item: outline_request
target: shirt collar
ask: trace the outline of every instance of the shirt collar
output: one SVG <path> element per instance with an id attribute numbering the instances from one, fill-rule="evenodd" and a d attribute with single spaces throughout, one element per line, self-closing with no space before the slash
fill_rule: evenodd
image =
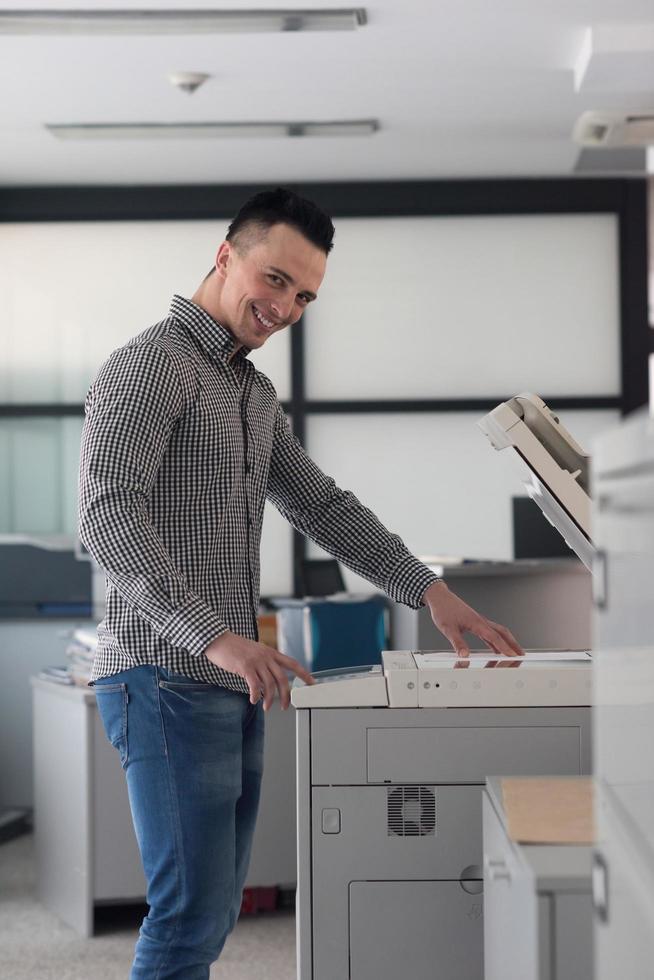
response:
<path id="1" fill-rule="evenodd" d="M 235 339 L 229 330 L 213 318 L 201 307 L 190 300 L 176 294 L 172 300 L 170 308 L 170 315 L 180 322 L 209 355 L 216 356 L 225 361 L 233 354 L 236 343 Z M 250 353 L 250 349 L 242 345 L 236 353 L 245 357 Z"/>

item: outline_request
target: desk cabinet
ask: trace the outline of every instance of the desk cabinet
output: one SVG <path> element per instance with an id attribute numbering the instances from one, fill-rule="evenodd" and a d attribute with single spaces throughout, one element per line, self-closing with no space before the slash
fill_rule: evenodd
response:
<path id="1" fill-rule="evenodd" d="M 593 980 L 592 902 L 591 897 L 591 846 L 555 845 L 532 846 L 518 845 L 508 838 L 499 778 L 488 779 L 483 797 L 484 887 L 484 946 L 485 980 Z"/>
<path id="2" fill-rule="evenodd" d="M 44 618 L 40 619 L 0 619 L 0 743 L 2 750 L 0 757 L 0 807 L 15 807 L 31 809 L 34 804 L 33 794 L 32 705 L 30 678 L 46 667 L 52 665 L 66 665 L 66 652 L 72 632 L 78 627 L 95 628 L 95 620 Z"/>
<path id="3" fill-rule="evenodd" d="M 93 934 L 93 909 L 95 904 L 144 901 L 145 881 L 131 819 L 125 780 L 117 752 L 107 741 L 91 689 L 63 686 L 33 677 L 35 806 L 35 826 L 37 873 L 37 894 L 40 901 L 85 937 Z M 264 774 L 259 818 L 246 886 L 294 885 L 296 873 L 294 790 L 295 774 L 294 739 L 294 713 L 279 711 L 276 705 L 266 719 Z"/>

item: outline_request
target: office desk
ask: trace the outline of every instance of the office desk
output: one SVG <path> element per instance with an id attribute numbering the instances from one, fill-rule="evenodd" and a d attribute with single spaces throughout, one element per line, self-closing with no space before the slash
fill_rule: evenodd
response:
<path id="1" fill-rule="evenodd" d="M 95 628 L 95 620 L 79 618 L 44 617 L 39 619 L 0 619 L 0 743 L 2 750 L 0 761 L 0 807 L 33 808 L 32 698 L 30 687 L 30 678 L 46 667 L 52 665 L 66 665 L 65 652 L 73 632 L 77 627 Z"/>
<path id="2" fill-rule="evenodd" d="M 60 685 L 32 677 L 34 732 L 35 816 L 37 879 L 37 898 L 83 936 L 92 936 L 94 904 L 144 901 L 145 882 L 131 819 L 125 780 L 117 752 L 106 739 L 92 689 Z M 259 815 L 246 887 L 294 886 L 296 877 L 295 808 L 295 719 L 293 711 L 281 712 L 276 705 L 267 717 L 263 782 Z"/>
<path id="3" fill-rule="evenodd" d="M 592 900 L 591 895 L 591 845 L 521 845 L 509 839 L 500 778 L 490 777 L 483 794 L 484 886 L 484 980 L 593 980 Z"/>

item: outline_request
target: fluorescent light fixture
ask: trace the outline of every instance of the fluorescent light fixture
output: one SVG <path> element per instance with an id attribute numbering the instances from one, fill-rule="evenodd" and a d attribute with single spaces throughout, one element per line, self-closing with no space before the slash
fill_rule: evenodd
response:
<path id="1" fill-rule="evenodd" d="M 46 124 L 46 128 L 54 136 L 60 139 L 163 139 L 198 138 L 202 139 L 217 138 L 266 138 L 331 136 L 335 137 L 372 135 L 379 127 L 378 120 L 362 120 L 322 122 L 210 122 L 134 123 L 112 123 Z"/>
<path id="2" fill-rule="evenodd" d="M 197 34 L 355 30 L 367 22 L 365 8 L 282 9 L 187 9 L 106 9 L 92 10 L 70 9 L 17 9 L 0 11 L 0 34 L 57 34 L 61 35 L 116 34 Z"/>

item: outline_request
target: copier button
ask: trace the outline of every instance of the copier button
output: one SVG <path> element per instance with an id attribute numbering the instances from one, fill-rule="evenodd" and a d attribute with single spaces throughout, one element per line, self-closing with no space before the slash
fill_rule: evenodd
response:
<path id="1" fill-rule="evenodd" d="M 326 808 L 322 810 L 322 832 L 325 834 L 336 834 L 340 833 L 341 826 L 340 823 L 341 813 L 338 808 Z"/>

